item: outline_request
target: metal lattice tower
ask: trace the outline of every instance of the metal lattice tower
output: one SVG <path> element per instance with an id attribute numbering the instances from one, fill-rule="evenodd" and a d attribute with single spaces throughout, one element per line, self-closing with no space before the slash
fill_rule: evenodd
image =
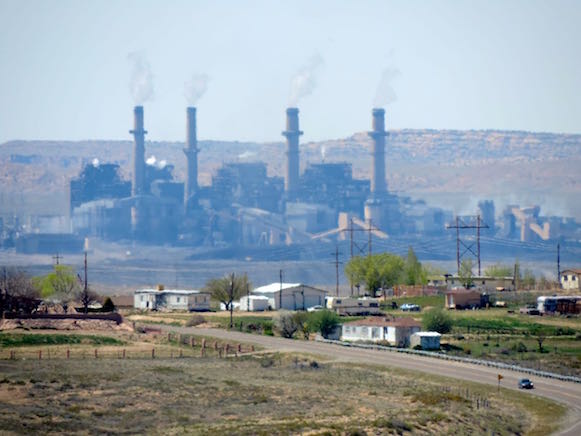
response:
<path id="1" fill-rule="evenodd" d="M 456 216 L 455 220 L 455 224 L 450 224 L 445 227 L 448 229 L 456 229 L 457 272 L 459 276 L 460 272 L 461 259 L 468 254 L 472 255 L 477 259 L 478 267 L 478 275 L 481 275 L 480 237 L 480 229 L 489 227 L 488 225 L 482 222 L 480 215 L 474 216 Z M 466 238 L 461 239 L 460 234 L 460 230 L 471 230 L 476 229 L 476 253 L 474 250 L 474 242 Z M 461 246 L 463 250 L 461 253 Z"/>

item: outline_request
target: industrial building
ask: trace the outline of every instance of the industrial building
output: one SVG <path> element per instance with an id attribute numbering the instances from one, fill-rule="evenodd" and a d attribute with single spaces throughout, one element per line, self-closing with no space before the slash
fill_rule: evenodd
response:
<path id="1" fill-rule="evenodd" d="M 144 243 L 212 247 L 237 253 L 242 250 L 305 244 L 331 243 L 343 240 L 356 229 L 367 231 L 370 238 L 388 239 L 390 234 L 402 237 L 443 237 L 446 233 L 446 224 L 453 220 L 452 212 L 427 205 L 424 201 L 396 195 L 388 190 L 386 178 L 386 161 L 389 133 L 386 129 L 385 110 L 377 107 L 371 110 L 371 162 L 369 179 L 354 179 L 350 162 L 306 163 L 301 175 L 299 108 L 287 108 L 284 136 L 286 142 L 285 171 L 279 175 L 269 175 L 266 163 L 258 160 L 253 162 L 225 162 L 212 175 L 210 185 L 201 186 L 198 181 L 197 108 L 186 108 L 185 121 L 186 129 L 184 155 L 186 166 L 186 180 L 176 180 L 173 174 L 174 166 L 164 161 L 145 160 L 146 135 L 143 106 L 135 106 L 134 111 L 132 169 L 131 180 L 122 180 L 117 163 L 88 163 L 70 184 L 71 221 L 73 233 L 81 238 L 92 237 L 110 240 L 126 240 Z M 500 237 L 524 241 L 547 240 L 565 234 L 574 236 L 579 229 L 576 223 L 552 217 L 541 217 L 539 207 L 522 208 L 514 204 L 505 208 L 499 220 L 495 219 L 495 207 L 493 201 L 478 202 L 479 213 L 487 227 L 483 228 L 482 237 Z"/>

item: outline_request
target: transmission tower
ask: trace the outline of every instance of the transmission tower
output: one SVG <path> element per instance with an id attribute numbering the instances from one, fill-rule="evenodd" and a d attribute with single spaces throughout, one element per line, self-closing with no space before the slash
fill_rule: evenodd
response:
<path id="1" fill-rule="evenodd" d="M 477 258 L 478 268 L 478 275 L 481 275 L 480 239 L 480 229 L 489 227 L 488 225 L 482 222 L 480 215 L 474 216 L 456 216 L 454 225 L 449 224 L 445 227 L 448 229 L 456 229 L 457 272 L 459 276 L 460 270 L 461 260 L 465 255 L 470 254 Z M 468 238 L 461 239 L 460 230 L 471 230 L 476 229 L 476 253 L 474 250 L 474 241 L 467 239 Z M 463 250 L 461 253 L 461 246 Z"/>

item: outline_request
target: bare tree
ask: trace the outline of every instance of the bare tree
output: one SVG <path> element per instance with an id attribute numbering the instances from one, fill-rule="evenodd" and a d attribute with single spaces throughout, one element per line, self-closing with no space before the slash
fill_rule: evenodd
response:
<path id="1" fill-rule="evenodd" d="M 40 300 L 40 291 L 35 285 L 31 277 L 24 271 L 13 268 L 2 267 L 1 271 L 0 282 L 0 312 L 20 312 L 31 313 L 36 307 Z"/>
<path id="2" fill-rule="evenodd" d="M 237 276 L 233 273 L 218 279 L 210 279 L 206 284 L 204 289 L 210 294 L 212 299 L 221 303 L 230 311 L 230 328 L 233 328 L 233 302 L 246 294 L 246 290 L 250 285 L 247 275 Z"/>

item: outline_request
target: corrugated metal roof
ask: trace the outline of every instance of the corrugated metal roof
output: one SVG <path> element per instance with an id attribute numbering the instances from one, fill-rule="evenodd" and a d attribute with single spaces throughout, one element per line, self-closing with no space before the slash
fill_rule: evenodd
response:
<path id="1" fill-rule="evenodd" d="M 174 294 L 183 295 L 204 294 L 209 294 L 198 290 L 191 290 L 169 289 L 160 290 L 154 289 L 140 289 L 134 291 L 135 294 L 148 293 L 148 294 L 152 293 L 157 294 Z"/>
<path id="2" fill-rule="evenodd" d="M 411 318 L 398 318 L 392 319 L 377 317 L 360 320 L 357 320 L 346 323 L 343 325 L 352 326 L 358 326 L 381 327 L 421 327 L 420 323 Z"/>
<path id="3" fill-rule="evenodd" d="M 422 331 L 414 333 L 414 335 L 417 335 L 421 337 L 441 337 L 441 334 L 437 332 L 427 331 Z"/>
<path id="4" fill-rule="evenodd" d="M 265 285 L 254 289 L 252 292 L 253 293 L 265 294 L 277 292 L 282 288 L 283 290 L 304 286 L 300 283 L 284 283 L 276 282 L 268 285 Z"/>

